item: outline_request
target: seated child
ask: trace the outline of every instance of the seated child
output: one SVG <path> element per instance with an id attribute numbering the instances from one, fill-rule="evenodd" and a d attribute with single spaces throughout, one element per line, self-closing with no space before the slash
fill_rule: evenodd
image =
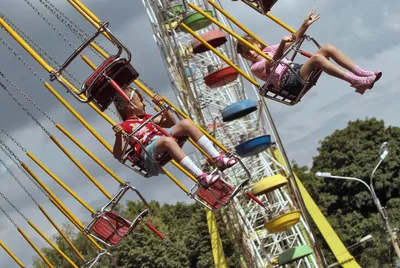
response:
<path id="1" fill-rule="evenodd" d="M 294 69 L 301 78 L 306 81 L 312 71 L 318 68 L 330 75 L 348 82 L 355 88 L 357 93 L 364 94 L 365 90 L 373 88 L 375 82 L 379 80 L 382 74 L 378 69 L 376 72 L 364 70 L 357 65 L 341 51 L 333 45 L 329 44 L 323 46 L 310 58 L 303 64 L 293 63 Z M 291 36 L 284 37 L 279 45 L 265 47 L 249 35 L 242 37 L 247 41 L 257 47 L 271 57 L 276 61 L 280 59 L 284 53 L 296 39 L 302 37 L 310 25 L 319 19 L 319 15 L 312 10 L 308 15 L 299 29 Z M 244 43 L 237 42 L 237 52 L 246 59 L 252 62 L 251 71 L 255 76 L 262 80 L 268 81 L 269 74 L 272 66 L 269 61 L 265 59 L 256 52 L 247 47 Z M 301 91 L 303 85 L 297 78 L 295 74 L 288 70 L 287 66 L 283 64 L 279 64 L 273 73 L 271 81 L 272 85 L 278 89 L 282 89 L 295 95 Z M 330 61 L 330 57 L 339 65 L 350 72 L 346 72 Z M 289 64 L 293 62 L 285 58 L 281 61 Z"/>
<path id="2" fill-rule="evenodd" d="M 232 158 L 227 158 L 219 154 L 207 137 L 202 133 L 194 123 L 189 120 L 185 119 L 175 124 L 173 115 L 169 110 L 161 122 L 161 116 L 154 118 L 153 122 L 162 127 L 171 128 L 169 131 L 172 137 L 163 136 L 150 122 L 134 134 L 144 146 L 153 159 L 157 159 L 157 156 L 166 151 L 183 167 L 195 177 L 203 187 L 208 187 L 220 177 L 216 174 L 207 174 L 200 170 L 183 151 L 174 138 L 185 136 L 189 136 L 208 154 L 212 157 L 218 168 L 222 171 L 236 164 L 238 159 Z M 121 98 L 117 100 L 116 105 L 118 111 L 121 117 L 124 122 L 119 125 L 112 127 L 116 134 L 116 138 L 113 150 L 114 158 L 121 159 L 123 151 L 126 141 L 123 135 L 123 131 L 130 134 L 147 119 L 152 116 L 145 113 L 145 104 L 143 100 L 143 96 L 138 91 L 128 88 L 124 90 L 131 100 L 131 104 Z M 131 139 L 130 145 L 134 150 L 137 157 L 142 160 L 147 171 L 150 175 L 154 176 L 164 172 L 158 163 L 154 163 L 142 149 L 138 143 Z M 160 95 L 155 95 L 152 101 L 159 106 L 162 99 Z"/>

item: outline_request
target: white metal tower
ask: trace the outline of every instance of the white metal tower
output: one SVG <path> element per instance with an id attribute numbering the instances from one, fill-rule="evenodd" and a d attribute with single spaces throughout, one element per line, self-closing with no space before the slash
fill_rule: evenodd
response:
<path id="1" fill-rule="evenodd" d="M 195 12 L 186 3 L 191 2 L 205 10 L 209 10 L 211 14 L 227 27 L 232 29 L 223 16 L 216 15 L 216 11 L 204 0 L 192 0 L 188 2 L 164 0 L 142 0 L 152 25 L 155 41 L 159 47 L 175 93 L 181 109 L 225 146 L 234 151 L 236 146 L 246 140 L 256 137 L 274 133 L 270 130 L 271 124 L 266 114 L 264 105 L 259 101 L 257 111 L 243 118 L 229 122 L 223 122 L 221 118 L 221 111 L 226 107 L 241 100 L 248 99 L 248 94 L 258 98 L 257 94 L 246 92 L 241 76 L 226 85 L 211 88 L 206 85 L 204 77 L 227 66 L 224 62 L 211 51 L 200 53 L 193 53 L 192 48 L 193 36 L 182 30 L 178 22 Z M 247 267 L 264 267 L 287 249 L 306 244 L 312 246 L 313 238 L 302 216 L 299 223 L 283 232 L 269 233 L 263 224 L 283 213 L 292 210 L 297 204 L 288 187 L 281 187 L 276 190 L 270 192 L 259 197 L 267 209 L 257 206 L 242 193 L 238 194 L 227 208 L 222 211 L 226 223 L 230 232 L 231 238 L 239 249 L 242 257 Z M 251 172 L 251 181 L 245 190 L 250 190 L 254 184 L 264 178 L 274 176 L 282 170 L 282 166 L 274 159 L 270 149 L 254 156 L 241 159 Z M 235 39 L 226 34 L 227 42 L 217 49 L 237 65 L 244 66 L 248 73 L 248 66 L 236 56 L 235 47 Z M 318 267 L 316 258 L 314 254 L 291 263 L 289 267 Z M 229 173 L 230 180 L 234 185 L 246 177 L 240 167 L 234 167 Z M 194 28 L 200 28 L 195 32 L 200 35 L 220 28 L 203 20 Z M 207 167 L 207 161 L 199 154 L 203 168 Z"/>

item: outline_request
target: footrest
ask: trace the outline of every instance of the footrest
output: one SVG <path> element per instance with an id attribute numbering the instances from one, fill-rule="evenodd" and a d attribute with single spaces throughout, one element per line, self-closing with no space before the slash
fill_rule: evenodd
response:
<path id="1" fill-rule="evenodd" d="M 127 235 L 130 231 L 131 223 L 117 214 L 113 212 L 104 212 L 103 217 L 99 217 L 95 223 L 92 229 L 96 236 L 101 239 L 108 243 L 113 245 L 117 245 L 123 236 Z"/>
<path id="2" fill-rule="evenodd" d="M 245 116 L 257 110 L 257 103 L 252 100 L 248 99 L 246 100 L 242 100 L 232 104 L 223 109 L 222 114 L 223 122 L 227 122 L 235 120 Z"/>
<path id="3" fill-rule="evenodd" d="M 228 183 L 221 179 L 218 179 L 213 185 L 206 189 L 207 188 L 200 187 L 196 195 L 210 206 L 212 210 L 218 210 L 222 207 L 227 205 L 232 198 L 247 184 L 249 180 L 245 180 L 242 182 L 235 188 Z"/>
<path id="4" fill-rule="evenodd" d="M 256 155 L 264 151 L 270 147 L 271 145 L 271 139 L 270 135 L 263 135 L 265 136 L 260 136 L 246 141 L 235 147 L 236 153 L 241 157 L 248 157 Z"/>

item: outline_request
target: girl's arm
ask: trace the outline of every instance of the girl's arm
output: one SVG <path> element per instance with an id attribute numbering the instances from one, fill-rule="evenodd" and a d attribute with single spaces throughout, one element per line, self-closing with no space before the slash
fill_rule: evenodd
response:
<path id="1" fill-rule="evenodd" d="M 296 38 L 297 39 L 303 36 L 307 30 L 309 26 L 320 18 L 320 15 L 318 14 L 313 10 L 311 10 L 300 27 L 294 34 Z"/>
<path id="2" fill-rule="evenodd" d="M 276 51 L 273 57 L 273 60 L 276 61 L 280 59 L 283 55 L 283 54 L 288 48 L 295 40 L 295 36 L 293 35 L 291 36 L 287 36 L 283 37 L 283 38 Z"/>
<path id="3" fill-rule="evenodd" d="M 154 122 L 162 127 L 169 128 L 175 125 L 176 123 L 175 118 L 173 113 L 169 111 L 168 110 L 164 116 L 159 116 L 154 119 Z M 163 97 L 157 94 L 155 96 L 154 94 L 153 101 L 154 103 L 159 106 L 161 105 L 162 98 Z M 161 121 L 162 117 L 163 119 L 161 123 Z"/>
<path id="4" fill-rule="evenodd" d="M 116 137 L 113 149 L 113 153 L 114 157 L 120 160 L 122 156 L 124 147 L 125 147 L 126 141 L 124 138 L 123 131 L 122 127 L 119 125 L 115 125 L 112 129 L 116 132 L 115 137 Z"/>

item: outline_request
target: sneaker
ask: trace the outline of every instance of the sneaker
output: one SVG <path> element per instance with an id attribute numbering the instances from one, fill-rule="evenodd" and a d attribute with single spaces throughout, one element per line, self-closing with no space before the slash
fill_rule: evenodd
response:
<path id="1" fill-rule="evenodd" d="M 217 166 L 220 171 L 224 171 L 224 170 L 233 166 L 238 163 L 238 160 L 235 158 L 228 158 L 221 155 L 214 158 L 213 159 L 213 160 Z"/>
<path id="2" fill-rule="evenodd" d="M 200 176 L 197 177 L 198 182 L 201 186 L 205 188 L 209 188 L 211 186 L 220 178 L 219 175 L 215 174 L 207 174 L 203 172 Z"/>

